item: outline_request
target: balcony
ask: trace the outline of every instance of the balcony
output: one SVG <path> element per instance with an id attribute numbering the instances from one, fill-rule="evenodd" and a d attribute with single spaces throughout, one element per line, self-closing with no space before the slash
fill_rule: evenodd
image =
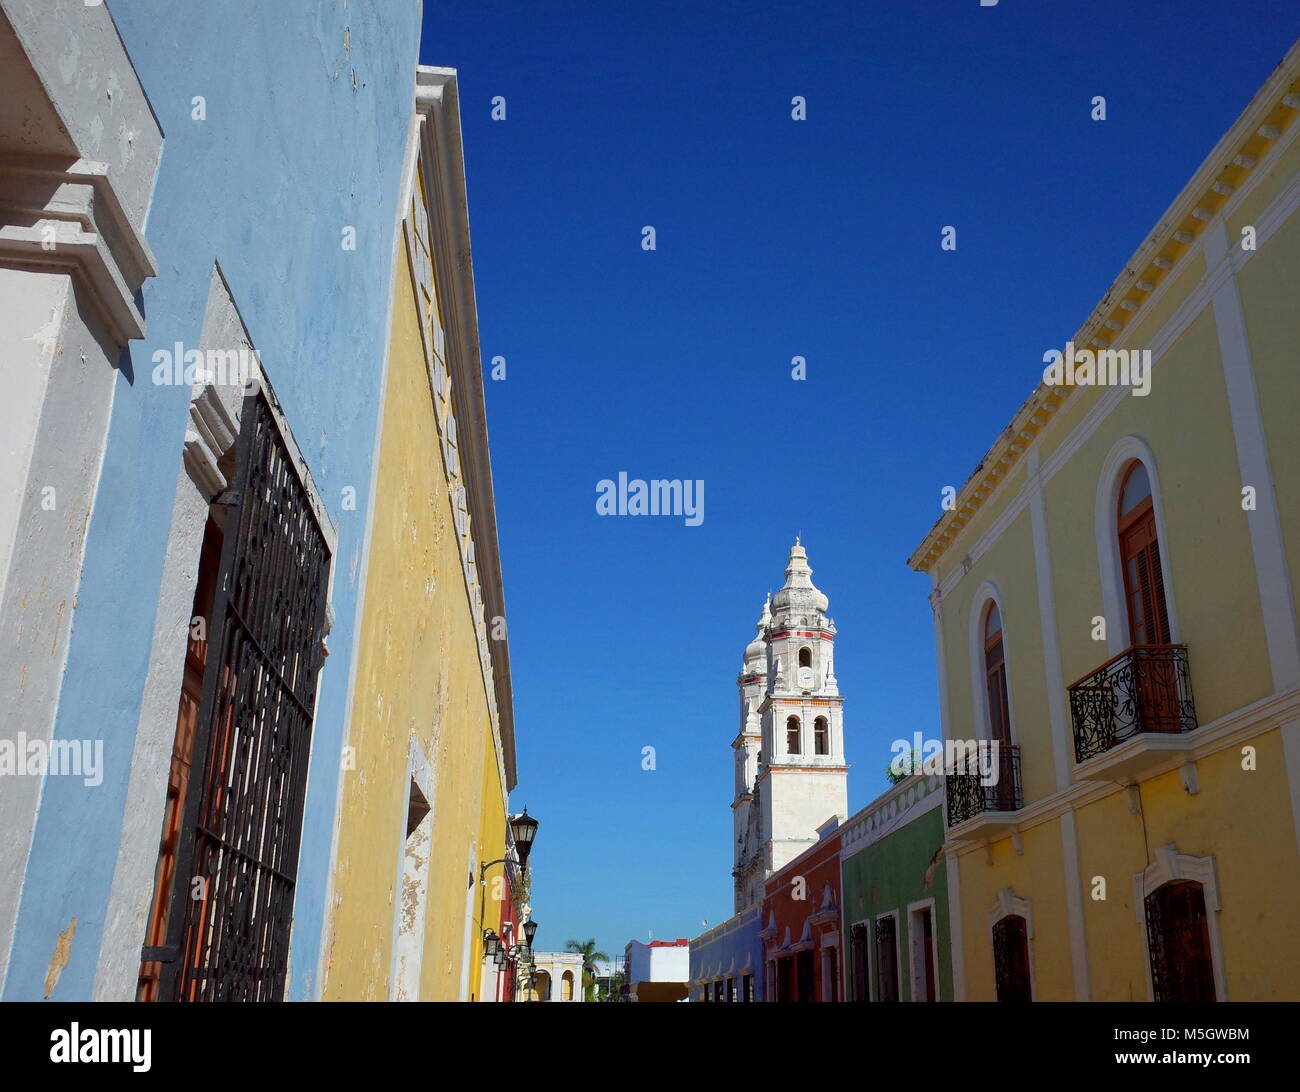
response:
<path id="1" fill-rule="evenodd" d="M 995 839 L 1009 835 L 1016 828 L 1018 811 L 1023 805 L 1019 746 L 995 743 L 990 745 L 993 749 L 992 773 L 996 775 L 988 785 L 980 772 L 948 773 L 946 780 L 947 825 L 951 836 Z"/>
<path id="2" fill-rule="evenodd" d="M 1076 757 L 1076 775 L 1082 779 L 1129 780 L 1154 771 L 1188 749 L 1187 734 L 1198 726 L 1191 690 L 1187 647 L 1182 645 L 1140 645 L 1129 648 L 1067 688 L 1073 727 Z"/>

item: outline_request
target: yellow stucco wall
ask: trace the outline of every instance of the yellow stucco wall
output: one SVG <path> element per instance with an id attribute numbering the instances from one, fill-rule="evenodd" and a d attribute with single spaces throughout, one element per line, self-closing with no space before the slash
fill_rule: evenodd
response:
<path id="1" fill-rule="evenodd" d="M 1094 533 L 1097 490 L 1103 462 L 1115 443 L 1130 434 L 1142 437 L 1154 453 L 1168 540 L 1163 551 L 1168 593 L 1180 625 L 1180 639 L 1192 649 L 1193 688 L 1201 724 L 1272 692 L 1267 656 L 1261 656 L 1263 630 L 1249 528 L 1240 504 L 1241 484 L 1213 315 L 1207 305 L 1155 368 L 1151 393 L 1142 399 L 1126 395 L 1106 420 L 1048 482 L 1045 491 L 1063 672 L 1067 686 L 1108 659 L 1107 644 L 1091 639 L 1092 617 L 1104 614 L 1098 556 Z M 1106 619 L 1124 632 L 1127 618 Z"/>
<path id="2" fill-rule="evenodd" d="M 1117 792 L 1077 810 L 1081 869 L 1085 885 L 1084 905 L 1092 994 L 1095 1000 L 1147 1000 L 1144 937 L 1137 920 L 1133 880 L 1160 846 L 1172 844 L 1189 856 L 1214 856 L 1221 904 L 1219 923 L 1229 999 L 1294 1000 L 1300 997 L 1300 946 L 1275 941 L 1287 937 L 1300 889 L 1300 858 L 1289 822 L 1290 809 L 1279 731 L 1272 728 L 1236 747 L 1226 748 L 1198 761 L 1199 794 L 1190 798 L 1176 770 L 1140 783 L 1141 811 L 1131 814 L 1125 794 Z M 1241 745 L 1255 748 L 1256 770 L 1243 769 Z M 1105 900 L 1091 898 L 1093 880 L 1105 879 Z"/>
<path id="3" fill-rule="evenodd" d="M 1033 930 L 1032 951 L 1035 1000 L 1073 1000 L 1066 906 L 1066 889 L 1060 863 L 1060 834 L 1057 822 L 1046 822 L 1023 832 L 1021 854 L 1017 854 L 1010 838 L 994 842 L 990 847 L 991 865 L 984 850 L 963 854 L 959 860 L 966 1000 L 985 1001 L 996 1000 L 991 932 L 989 913 L 1002 889 L 1011 887 L 1017 897 L 1032 899 Z"/>
<path id="4" fill-rule="evenodd" d="M 1145 938 L 1137 922 L 1132 876 L 1146 867 L 1148 860 L 1141 815 L 1130 813 L 1126 794 L 1118 791 L 1075 811 L 1092 1000 L 1147 1001 Z M 1104 880 L 1104 888 L 1093 882 L 1098 877 Z"/>
<path id="5" fill-rule="evenodd" d="M 1002 598 L 1003 629 L 1014 738 L 1021 748 L 1023 786 L 1027 803 L 1055 788 L 1050 722 L 1037 711 L 1046 709 L 1045 681 L 1030 513 L 1026 510 L 1020 513 L 997 541 L 995 547 L 976 561 L 957 589 L 944 602 L 944 637 L 952 732 L 954 738 L 975 738 L 977 720 L 972 701 L 972 650 L 973 613 L 979 606 L 972 601 L 986 580 L 996 584 Z M 982 689 L 974 699 L 985 703 Z"/>
<path id="6" fill-rule="evenodd" d="M 1193 798 L 1186 793 L 1176 771 L 1141 784 L 1147 838 L 1151 849 L 1174 842 L 1181 852 L 1197 856 L 1214 855 L 1222 910 L 1219 915 L 1229 999 L 1300 1000 L 1300 948 L 1294 937 L 1295 908 L 1300 902 L 1300 862 L 1290 810 L 1280 733 L 1272 729 L 1247 741 L 1256 751 L 1254 771 L 1242 769 L 1242 747 L 1226 748 L 1198 761 L 1199 793 Z"/>
<path id="7" fill-rule="evenodd" d="M 399 861 L 406 830 L 410 739 L 417 739 L 433 773 L 433 829 L 423 958 L 420 970 L 422 1000 L 457 1000 L 461 995 L 467 931 L 471 939 L 469 991 L 477 996 L 481 957 L 480 886 L 468 883 L 473 849 L 479 863 L 504 856 L 505 790 L 479 654 L 478 640 L 457 539 L 432 387 L 426 364 L 405 241 L 399 249 L 377 481 L 349 738 L 356 767 L 344 772 L 324 999 L 386 1000 L 389 995 Z M 467 930 L 467 908 L 476 920 Z"/>
<path id="8" fill-rule="evenodd" d="M 1293 213 L 1256 253 L 1239 274 L 1239 285 L 1264 423 L 1284 542 L 1293 584 L 1293 600 L 1300 604 L 1300 465 L 1300 320 L 1296 308 L 1297 287 L 1300 283 L 1300 213 Z M 1296 141 L 1292 173 L 1300 170 L 1300 140 Z"/>

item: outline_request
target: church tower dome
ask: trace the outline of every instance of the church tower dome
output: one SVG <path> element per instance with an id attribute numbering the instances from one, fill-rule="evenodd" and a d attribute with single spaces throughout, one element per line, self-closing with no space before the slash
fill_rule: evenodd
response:
<path id="1" fill-rule="evenodd" d="M 745 668 L 765 665 L 767 647 L 765 634 L 767 627 L 771 620 L 771 596 L 769 595 L 765 602 L 759 619 L 756 625 L 757 634 L 755 638 L 745 649 L 743 664 Z"/>
<path id="2" fill-rule="evenodd" d="M 791 550 L 785 572 L 786 583 L 772 600 L 773 614 L 778 617 L 787 618 L 797 615 L 802 621 L 813 622 L 813 615 L 824 615 L 828 607 L 828 598 L 812 584 L 811 576 L 813 571 L 807 561 L 806 551 L 798 538 Z"/>

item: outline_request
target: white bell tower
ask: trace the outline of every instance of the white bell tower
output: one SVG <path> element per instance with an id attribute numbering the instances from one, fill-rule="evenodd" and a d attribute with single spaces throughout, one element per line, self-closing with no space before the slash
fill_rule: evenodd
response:
<path id="1" fill-rule="evenodd" d="M 758 638 L 748 646 L 739 681 L 741 696 L 741 731 L 734 742 L 737 774 L 737 794 L 734 808 L 736 836 L 734 877 L 736 912 L 763 898 L 763 881 L 818 840 L 817 829 L 833 817 L 843 821 L 847 815 L 847 766 L 844 753 L 842 703 L 833 667 L 835 624 L 827 615 L 828 600 L 813 584 L 804 548 L 797 539 L 786 566 L 784 587 L 764 607 Z"/>
<path id="2" fill-rule="evenodd" d="M 754 819 L 754 791 L 758 773 L 762 734 L 760 709 L 767 687 L 767 647 L 765 633 L 771 617 L 769 595 L 756 626 L 757 634 L 745 651 L 742 667 L 737 680 L 740 696 L 740 731 L 732 743 L 735 768 L 735 796 L 733 802 L 733 820 L 735 865 L 740 867 L 749 828 Z M 741 910 L 739 884 L 737 890 L 737 910 Z"/>

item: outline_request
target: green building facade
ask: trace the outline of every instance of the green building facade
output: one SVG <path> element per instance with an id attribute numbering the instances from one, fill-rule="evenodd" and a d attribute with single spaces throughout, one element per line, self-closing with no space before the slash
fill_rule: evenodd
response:
<path id="1" fill-rule="evenodd" d="M 918 774 L 898 784 L 853 816 L 842 828 L 841 875 L 846 999 L 857 1001 L 953 1001 L 947 873 L 942 853 L 945 839 L 943 776 Z"/>

